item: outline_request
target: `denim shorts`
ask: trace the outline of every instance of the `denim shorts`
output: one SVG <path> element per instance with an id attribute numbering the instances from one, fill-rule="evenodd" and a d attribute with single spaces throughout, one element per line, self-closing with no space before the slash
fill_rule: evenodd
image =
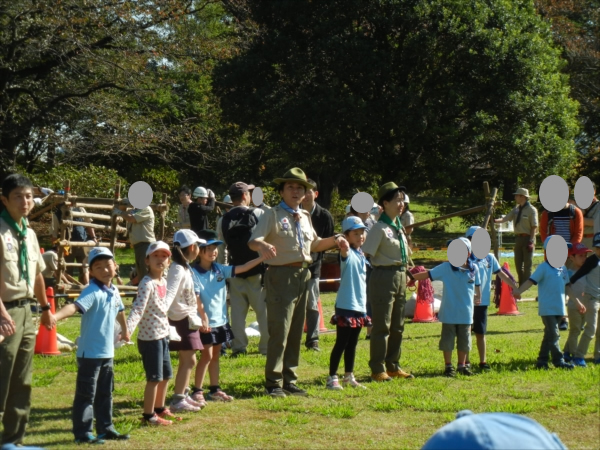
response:
<path id="1" fill-rule="evenodd" d="M 150 382 L 159 382 L 164 380 L 171 379 L 173 375 L 169 350 L 169 339 L 166 337 L 158 340 L 146 341 L 138 339 L 138 350 L 142 357 L 143 366 L 146 373 L 146 379 Z"/>

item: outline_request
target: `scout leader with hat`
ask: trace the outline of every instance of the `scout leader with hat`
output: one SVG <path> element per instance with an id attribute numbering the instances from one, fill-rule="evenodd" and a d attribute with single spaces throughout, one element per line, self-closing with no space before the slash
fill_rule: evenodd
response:
<path id="1" fill-rule="evenodd" d="M 533 259 L 533 251 L 535 247 L 535 238 L 538 227 L 538 211 L 529 201 L 530 196 L 528 190 L 523 188 L 518 188 L 514 194 L 517 206 L 502 218 L 493 220 L 496 223 L 503 223 L 511 220 L 513 221 L 515 237 L 515 246 L 514 248 L 516 271 L 517 269 L 519 285 L 520 285 L 530 278 Z"/>
<path id="2" fill-rule="evenodd" d="M 401 346 L 404 327 L 404 309 L 406 302 L 406 273 L 410 252 L 403 227 L 399 218 L 404 206 L 404 194 L 395 183 L 389 182 L 380 187 L 378 194 L 378 204 L 384 209 L 378 221 L 371 229 L 362 248 L 364 253 L 370 256 L 373 269 L 367 287 L 367 293 L 371 306 L 373 327 L 370 336 L 370 358 L 371 378 L 375 381 L 389 381 L 393 378 L 415 378 L 410 374 L 400 369 Z"/>
<path id="3" fill-rule="evenodd" d="M 299 395 L 306 396 L 306 392 L 296 385 L 297 377 L 296 370 L 298 365 L 308 294 L 310 275 L 309 266 L 312 261 L 311 253 L 323 252 L 338 245 L 346 239 L 339 235 L 324 239 L 318 237 L 312 226 L 309 212 L 299 208 L 304 198 L 306 190 L 313 188 L 308 182 L 305 174 L 300 168 L 292 168 L 285 173 L 283 177 L 274 180 L 282 199 L 281 203 L 265 213 L 256 226 L 249 241 L 249 247 L 264 257 L 268 266 L 265 276 L 267 315 L 269 337 L 265 372 L 267 394 L 273 397 L 284 397 L 288 395 Z"/>

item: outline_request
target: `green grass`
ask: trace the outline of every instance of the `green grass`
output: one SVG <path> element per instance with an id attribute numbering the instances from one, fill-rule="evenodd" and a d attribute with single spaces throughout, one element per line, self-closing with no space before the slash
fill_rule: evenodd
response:
<path id="1" fill-rule="evenodd" d="M 596 448 L 598 442 L 600 365 L 568 372 L 555 369 L 545 372 L 535 370 L 534 365 L 541 340 L 542 324 L 537 314 L 535 301 L 519 304 L 525 315 L 513 317 L 491 315 L 489 319 L 488 360 L 494 370 L 469 378 L 448 379 L 441 376 L 443 369 L 442 357 L 437 348 L 441 324 L 407 324 L 403 346 L 402 366 L 416 375 L 416 380 L 377 384 L 368 382 L 369 342 L 361 339 L 357 350 L 356 377 L 369 388 L 362 390 L 327 391 L 325 387 L 329 355 L 335 340 L 335 333 L 321 334 L 322 353 L 303 351 L 299 369 L 299 384 L 310 392 L 308 398 L 273 399 L 263 396 L 264 357 L 257 353 L 257 339 L 252 339 L 248 356 L 236 359 L 222 358 L 221 363 L 221 386 L 237 399 L 231 404 L 209 404 L 203 412 L 185 415 L 185 420 L 168 429 L 151 429 L 139 427 L 145 381 L 141 361 L 135 345 L 116 350 L 115 365 L 114 419 L 118 429 L 133 436 L 129 442 L 110 445 L 125 448 L 157 448 L 168 444 L 175 447 L 280 447 L 283 441 L 290 447 L 347 447 L 347 442 L 360 442 L 360 447 L 397 448 L 418 448 L 439 427 L 452 420 L 458 410 L 469 409 L 478 412 L 502 411 L 528 415 L 558 435 L 569 448 Z M 68 447 L 72 445 L 70 416 L 76 376 L 76 360 L 74 355 L 54 357 L 35 357 L 32 412 L 26 442 L 33 445 Z M 80 318 L 74 317 L 60 323 L 59 332 L 74 340 L 79 333 Z M 334 308 L 335 294 L 322 294 L 324 317 L 330 316 Z M 561 334 L 563 344 L 567 333 Z M 178 361 L 173 353 L 175 368 Z"/>

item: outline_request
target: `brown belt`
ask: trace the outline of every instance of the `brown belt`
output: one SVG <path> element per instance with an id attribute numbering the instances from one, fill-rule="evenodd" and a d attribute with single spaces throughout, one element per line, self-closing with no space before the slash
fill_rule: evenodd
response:
<path id="1" fill-rule="evenodd" d="M 303 268 L 307 268 L 309 267 L 309 263 L 307 262 L 295 262 L 297 263 L 282 264 L 281 267 L 292 267 Z"/>
<path id="2" fill-rule="evenodd" d="M 13 300 L 15 301 L 4 302 L 4 305 L 6 309 L 12 308 L 15 307 L 19 307 L 28 305 L 31 303 L 35 302 L 35 300 L 25 298 L 27 299 Z"/>

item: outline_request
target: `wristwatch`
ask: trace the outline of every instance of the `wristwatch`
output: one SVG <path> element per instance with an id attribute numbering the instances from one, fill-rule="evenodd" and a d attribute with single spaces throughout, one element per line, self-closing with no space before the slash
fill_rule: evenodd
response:
<path id="1" fill-rule="evenodd" d="M 44 306 L 40 308 L 42 312 L 49 311 L 51 309 L 51 305 L 49 303 Z"/>

